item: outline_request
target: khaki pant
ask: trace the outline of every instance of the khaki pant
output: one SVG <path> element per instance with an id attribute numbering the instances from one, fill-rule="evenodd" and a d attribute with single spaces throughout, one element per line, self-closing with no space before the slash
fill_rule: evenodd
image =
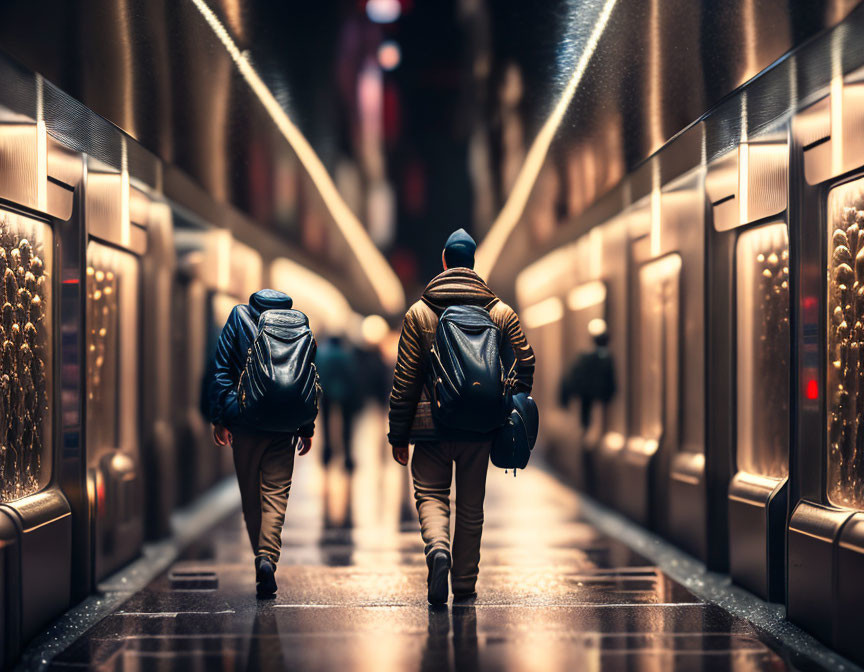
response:
<path id="1" fill-rule="evenodd" d="M 469 593 L 474 591 L 478 573 L 482 528 L 484 520 L 483 506 L 490 448 L 490 443 L 443 442 L 439 443 L 418 443 L 415 447 L 411 467 L 418 513 L 427 557 L 434 550 L 442 549 L 452 553 L 451 581 L 453 593 Z M 456 505 L 455 526 L 451 552 L 450 533 L 450 492 L 455 462 Z"/>
<path id="2" fill-rule="evenodd" d="M 232 447 L 235 467 L 241 494 L 242 508 L 251 545 L 255 555 L 266 554 L 275 564 L 279 560 L 281 548 L 281 536 L 292 478 L 296 445 L 296 438 L 290 435 L 233 431 Z"/>

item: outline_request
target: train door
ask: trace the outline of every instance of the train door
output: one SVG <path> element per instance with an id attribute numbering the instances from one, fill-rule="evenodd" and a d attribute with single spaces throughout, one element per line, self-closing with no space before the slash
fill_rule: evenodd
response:
<path id="1" fill-rule="evenodd" d="M 605 317 L 609 342 L 608 346 L 615 373 L 615 393 L 604 409 L 602 421 L 603 433 L 596 446 L 586 456 L 586 467 L 591 479 L 589 490 L 594 496 L 612 506 L 623 508 L 620 502 L 619 485 L 620 462 L 628 433 L 631 385 L 629 371 L 631 359 L 629 329 L 633 320 L 629 303 L 631 292 L 630 264 L 631 238 L 645 221 L 645 211 L 637 211 L 624 214 L 600 226 L 592 235 L 598 237 L 601 255 L 602 265 L 597 277 L 602 278 L 605 294 L 602 310 Z"/>
<path id="2" fill-rule="evenodd" d="M 143 260 L 143 313 L 148 318 L 142 321 L 142 354 L 141 447 L 143 470 L 147 486 L 144 497 L 145 531 L 147 537 L 153 539 L 164 537 L 171 532 L 170 517 L 176 505 L 177 473 L 175 436 L 172 421 L 173 406 L 171 373 L 172 361 L 171 349 L 173 333 L 176 329 L 171 309 L 175 263 L 171 210 L 166 204 L 153 201 L 137 190 L 133 189 L 131 210 L 136 213 L 136 219 L 147 222 L 147 253 Z"/>
<path id="3" fill-rule="evenodd" d="M 788 572 L 787 601 L 789 618 L 857 662 L 864 662 L 861 644 L 861 606 L 864 596 L 864 366 L 860 352 L 864 346 L 864 175 L 861 168 L 864 151 L 864 70 L 843 77 L 834 76 L 827 96 L 793 118 L 793 178 L 798 177 L 802 195 L 790 211 L 792 268 L 800 277 L 793 303 L 797 311 L 794 335 L 797 344 L 794 399 L 799 410 L 791 455 L 790 488 L 791 516 L 788 531 Z"/>
<path id="4" fill-rule="evenodd" d="M 130 198 L 128 178 L 107 167 L 91 162 L 86 183 L 86 221 L 88 233 L 85 286 L 85 436 L 88 490 L 91 497 L 91 526 L 93 538 L 93 576 L 97 582 L 136 556 L 140 551 L 143 538 L 142 477 L 139 423 L 139 340 L 141 297 L 141 256 L 146 250 L 146 230 L 129 219 L 128 201 L 125 207 L 123 201 Z"/>
<path id="5" fill-rule="evenodd" d="M 787 518 L 790 408 L 789 245 L 785 217 L 788 183 L 788 147 L 785 127 L 744 144 L 713 162 L 705 186 L 712 207 L 709 339 L 709 435 L 708 439 L 709 477 L 718 485 L 709 505 L 716 507 L 715 529 L 723 529 L 723 506 L 728 514 L 728 567 L 733 580 L 765 599 L 783 601 L 785 594 L 785 533 Z M 718 569 L 726 569 L 723 547 L 718 542 L 713 564 Z M 722 501 L 717 501 L 726 481 L 729 489 Z"/>
<path id="6" fill-rule="evenodd" d="M 214 446 L 207 422 L 202 411 L 203 379 L 206 361 L 208 289 L 200 276 L 203 260 L 200 253 L 178 251 L 179 258 L 173 305 L 175 325 L 173 355 L 174 426 L 177 445 L 177 500 L 181 503 L 189 503 L 215 480 Z"/>
<path id="7" fill-rule="evenodd" d="M 63 482 L 62 440 L 64 423 L 59 412 L 60 328 L 58 293 L 61 287 L 61 232 L 78 227 L 73 207 L 82 172 L 82 157 L 70 153 L 48 136 L 43 125 L 17 116 L 4 122 L 0 136 L 0 307 L 0 493 L 0 668 L 15 661 L 23 644 L 69 606 L 71 594 L 70 569 L 72 561 L 72 521 L 70 504 L 61 489 Z"/>
<path id="8" fill-rule="evenodd" d="M 665 527 L 668 503 L 665 482 L 668 478 L 670 453 L 677 446 L 679 419 L 680 290 L 681 258 L 678 254 L 671 254 L 644 263 L 638 270 L 634 329 L 630 332 L 634 337 L 634 391 L 638 397 L 636 416 L 636 435 L 629 439 L 620 463 L 619 500 L 624 511 L 641 523 L 662 531 Z"/>

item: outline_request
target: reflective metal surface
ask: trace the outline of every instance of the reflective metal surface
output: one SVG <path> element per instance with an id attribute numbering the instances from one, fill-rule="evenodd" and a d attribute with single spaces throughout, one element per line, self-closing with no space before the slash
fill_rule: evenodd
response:
<path id="1" fill-rule="evenodd" d="M 656 1 L 638 4 L 618 2 L 542 165 L 525 211 L 503 248 L 491 275 L 498 284 L 508 283 L 522 265 L 633 203 L 651 189 L 654 168 L 644 160 L 662 147 L 668 147 L 656 157 L 661 185 L 705 161 L 710 162 L 753 137 L 809 100 L 818 87 L 827 86 L 838 69 L 847 72 L 864 58 L 854 35 L 863 12 L 857 2 L 752 2 L 747 0 L 719 5 Z M 549 113 L 549 101 L 540 94 L 571 71 L 548 65 L 546 78 L 540 74 L 524 79 L 526 105 L 533 111 L 535 129 Z M 848 21 L 829 38 L 807 42 L 808 38 L 848 17 Z M 746 95 L 728 95 L 761 72 Z M 754 163 L 771 158 L 750 151 Z M 547 101 L 544 107 L 526 101 Z M 758 209 L 770 205 L 763 198 Z"/>

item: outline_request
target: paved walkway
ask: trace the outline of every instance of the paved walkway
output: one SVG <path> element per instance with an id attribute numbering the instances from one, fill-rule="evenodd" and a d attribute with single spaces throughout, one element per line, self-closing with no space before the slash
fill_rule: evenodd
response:
<path id="1" fill-rule="evenodd" d="M 189 547 L 178 562 L 54 659 L 50 669 L 147 670 L 542 670 L 752 670 L 819 669 L 720 608 L 705 603 L 621 543 L 604 535 L 581 518 L 579 496 L 536 467 L 514 478 L 497 469 L 490 470 L 478 600 L 475 605 L 431 610 L 425 600 L 425 563 L 405 470 L 391 461 L 386 446 L 374 439 L 383 428 L 379 418 L 368 413 L 358 431 L 357 471 L 349 478 L 338 463 L 322 470 L 317 450 L 298 461 L 283 539 L 283 557 L 277 576 L 280 588 L 276 601 L 256 601 L 252 560 L 239 512 L 231 515 Z"/>

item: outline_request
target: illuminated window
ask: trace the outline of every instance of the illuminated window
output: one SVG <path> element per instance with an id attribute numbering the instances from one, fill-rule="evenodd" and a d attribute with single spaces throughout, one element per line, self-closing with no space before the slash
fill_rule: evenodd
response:
<path id="1" fill-rule="evenodd" d="M 788 474 L 789 412 L 789 372 L 790 352 L 789 329 L 788 239 L 786 223 L 775 223 L 747 231 L 739 237 L 736 250 L 737 370 L 737 464 L 739 470 L 772 478 L 785 478 Z"/>
<path id="2" fill-rule="evenodd" d="M 864 227 L 864 179 L 833 188 L 828 197 L 827 259 L 828 325 L 827 397 L 828 409 L 828 498 L 834 505 L 864 510 L 864 424 L 860 421 L 864 406 L 864 337 Z"/>
<path id="3" fill-rule="evenodd" d="M 639 431 L 641 436 L 654 440 L 664 439 L 673 446 L 677 441 L 679 394 L 678 378 L 680 313 L 680 282 L 681 258 L 677 255 L 670 255 L 642 266 L 639 273 L 640 288 L 639 292 L 640 322 L 638 333 L 639 399 Z"/>
<path id="4" fill-rule="evenodd" d="M 86 323 L 87 379 L 86 390 L 87 442 L 90 467 L 95 466 L 102 456 L 121 449 L 133 450 L 136 444 L 138 405 L 137 396 L 138 302 L 139 264 L 136 256 L 96 242 L 89 242 L 87 256 L 86 285 Z"/>
<path id="5" fill-rule="evenodd" d="M 0 412 L 0 501 L 10 502 L 35 493 L 46 486 L 51 477 L 51 414 L 53 405 L 52 384 L 53 348 L 51 292 L 52 232 L 48 224 L 7 212 L 0 212 L 0 273 L 3 277 L 0 294 Z"/>

